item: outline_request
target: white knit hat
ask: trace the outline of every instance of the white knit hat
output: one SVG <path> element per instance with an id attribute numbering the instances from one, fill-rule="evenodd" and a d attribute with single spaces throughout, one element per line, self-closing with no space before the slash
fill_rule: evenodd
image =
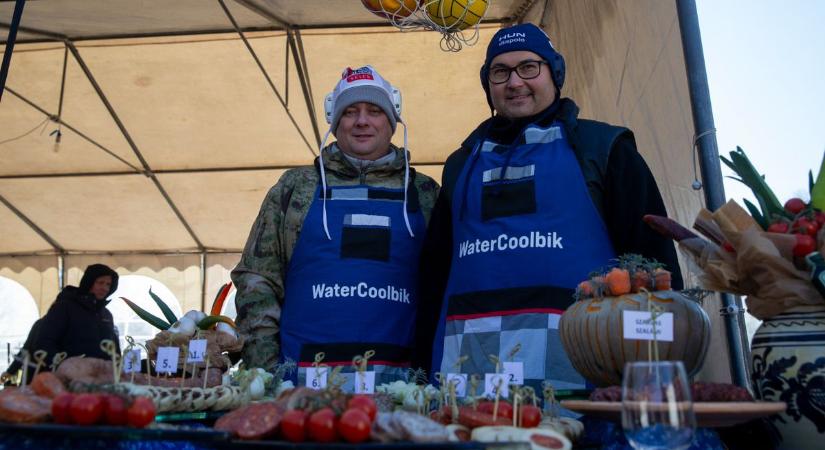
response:
<path id="1" fill-rule="evenodd" d="M 343 71 L 341 79 L 325 100 L 326 118 L 334 135 L 338 123 L 345 109 L 354 103 L 365 102 L 373 104 L 380 107 L 386 115 L 394 133 L 400 116 L 401 104 L 399 91 L 388 82 L 371 66 L 367 65 L 356 69 L 348 68 Z"/>

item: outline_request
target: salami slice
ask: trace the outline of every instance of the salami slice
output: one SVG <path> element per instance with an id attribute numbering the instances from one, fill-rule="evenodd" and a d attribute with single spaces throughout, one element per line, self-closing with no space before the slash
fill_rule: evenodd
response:
<path id="1" fill-rule="evenodd" d="M 237 409 L 223 415 L 216 421 L 213 428 L 219 431 L 230 432 L 233 436 L 237 434 L 237 427 L 239 422 L 244 418 L 246 411 L 250 406 Z"/>
<path id="2" fill-rule="evenodd" d="M 238 437 L 242 439 L 255 440 L 274 435 L 277 431 L 283 414 L 283 410 L 279 406 L 272 402 L 268 402 L 251 405 L 238 423 L 236 428 Z"/>

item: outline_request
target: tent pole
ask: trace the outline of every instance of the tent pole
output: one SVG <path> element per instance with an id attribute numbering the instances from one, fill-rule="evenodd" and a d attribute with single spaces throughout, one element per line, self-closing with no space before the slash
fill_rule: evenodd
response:
<path id="1" fill-rule="evenodd" d="M 206 313 L 206 290 L 207 286 L 206 277 L 206 252 L 202 251 L 200 254 L 200 264 L 201 286 L 201 311 Z"/>
<path id="2" fill-rule="evenodd" d="M 200 250 L 204 250 L 204 246 L 176 205 L 159 181 L 133 140 L 111 104 L 105 95 L 85 62 L 80 55 L 77 49 L 71 41 L 66 40 L 65 43 L 82 70 L 124 137 L 143 166 L 144 173 L 154 184 L 195 243 Z"/>
<path id="3" fill-rule="evenodd" d="M 676 0 L 676 4 L 684 54 L 695 133 L 700 159 L 700 166 L 706 206 L 712 211 L 717 209 L 725 203 L 725 196 L 708 83 L 698 18 L 695 0 Z M 733 382 L 737 385 L 746 388 L 750 386 L 746 360 L 746 350 L 747 346 L 744 342 L 745 331 L 741 299 L 730 294 L 721 294 L 723 307 L 722 312 L 725 325 L 730 357 L 730 366 Z"/>
<path id="4" fill-rule="evenodd" d="M 25 4 L 25 0 L 16 0 L 11 23 L 7 39 L 6 46 L 2 62 L 0 66 L 0 100 L 2 100 L 5 84 L 10 66 L 10 64 L 18 29 L 22 16 L 23 11 Z"/>
<path id="5" fill-rule="evenodd" d="M 271 88 L 282 105 L 290 120 L 312 154 L 313 157 L 317 156 L 316 152 L 304 134 L 288 107 L 284 99 L 274 84 L 268 73 L 240 27 L 234 17 L 226 6 L 223 0 L 217 0 L 223 10 L 248 50 Z"/>
<path id="6" fill-rule="evenodd" d="M 287 41 L 288 45 L 291 49 L 296 64 L 296 68 L 309 115 L 318 148 L 321 144 L 321 139 L 310 84 L 306 61 L 301 38 L 299 30 L 294 31 L 287 29 Z"/>
<path id="7" fill-rule="evenodd" d="M 18 209 L 5 198 L 4 196 L 0 195 L 0 203 L 4 204 L 7 208 L 26 224 L 59 253 L 63 253 L 65 252 L 64 248 L 60 245 L 49 235 L 42 229 Z"/>
<path id="8" fill-rule="evenodd" d="M 60 292 L 65 286 L 65 256 L 62 252 L 57 255 L 58 287 Z"/>
<path id="9" fill-rule="evenodd" d="M 133 169 L 135 174 L 142 174 L 141 170 L 91 138 L 66 122 L 58 115 L 53 115 L 46 110 L 20 94 L 8 86 L 6 90 L 11 94 L 48 117 L 52 121 L 60 124 L 76 134 L 88 142 L 99 148 L 111 156 Z"/>

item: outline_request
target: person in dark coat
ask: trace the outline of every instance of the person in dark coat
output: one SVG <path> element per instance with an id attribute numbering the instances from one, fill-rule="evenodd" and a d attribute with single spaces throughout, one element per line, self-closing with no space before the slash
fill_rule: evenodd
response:
<path id="1" fill-rule="evenodd" d="M 81 280 L 79 287 L 67 286 L 61 291 L 56 300 L 42 320 L 34 348 L 47 351 L 46 363 L 50 364 L 54 355 L 61 352 L 66 352 L 68 357 L 84 355 L 90 357 L 105 359 L 112 358 L 100 348 L 101 340 L 108 339 L 114 342 L 119 353 L 118 336 L 111 313 L 105 306 L 110 302 L 106 299 L 117 289 L 118 275 L 114 270 L 104 264 L 94 264 L 87 267 Z"/>
<path id="2" fill-rule="evenodd" d="M 8 383 L 17 376 L 18 371 L 22 369 L 24 358 L 23 350 L 27 351 L 30 355 L 37 349 L 33 348 L 38 337 L 39 327 L 42 323 L 42 319 L 39 319 L 34 322 L 24 343 L 21 349 L 14 357 L 14 359 L 7 369 L 0 377 L 3 383 Z M 31 376 L 26 378 L 30 380 Z"/>

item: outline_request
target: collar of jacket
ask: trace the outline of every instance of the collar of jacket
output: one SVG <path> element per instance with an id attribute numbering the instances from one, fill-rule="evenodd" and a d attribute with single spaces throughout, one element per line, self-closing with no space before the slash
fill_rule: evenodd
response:
<path id="1" fill-rule="evenodd" d="M 534 123 L 540 126 L 545 127 L 550 125 L 555 120 L 560 120 L 568 131 L 576 128 L 579 109 L 572 99 L 566 98 L 561 98 L 554 114 L 548 114 L 546 109 L 535 116 L 533 120 L 524 122 L 522 129 Z M 462 147 L 471 149 L 478 143 L 489 137 L 490 128 L 504 119 L 498 116 L 494 116 L 481 123 L 461 144 Z M 548 109 L 553 108 L 552 104 Z"/>
<path id="2" fill-rule="evenodd" d="M 334 142 L 323 149 L 324 167 L 327 173 L 333 173 L 337 178 L 348 179 L 357 178 L 362 175 L 362 171 L 351 163 Z M 378 177 L 388 177 L 404 171 L 404 157 L 403 150 L 391 144 L 390 149 L 396 156 L 391 163 L 375 166 L 369 166 L 364 169 L 363 173 Z M 319 160 L 317 156 L 314 162 L 317 170 L 319 166 Z"/>
<path id="3" fill-rule="evenodd" d="M 56 301 L 73 301 L 84 308 L 90 310 L 99 310 L 106 307 L 110 302 L 110 300 L 97 300 L 89 293 L 82 293 L 78 287 L 72 286 L 66 286 L 59 294 Z"/>

